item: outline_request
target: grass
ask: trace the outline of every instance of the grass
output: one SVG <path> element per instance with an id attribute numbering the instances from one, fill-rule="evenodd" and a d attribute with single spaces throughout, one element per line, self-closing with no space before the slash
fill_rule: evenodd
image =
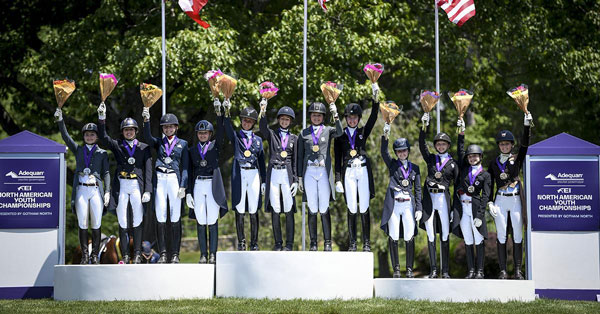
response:
<path id="1" fill-rule="evenodd" d="M 527 303 L 519 302 L 498 303 L 500 302 L 460 303 L 375 299 L 343 301 L 341 300 L 323 301 L 289 300 L 291 301 L 217 298 L 209 300 L 177 300 L 126 302 L 122 301 L 100 302 L 37 300 L 0 300 L 0 313 L 119 313 L 123 312 L 134 313 L 280 313 L 428 313 L 518 313 L 600 313 L 600 302 L 569 301 L 542 299 Z"/>

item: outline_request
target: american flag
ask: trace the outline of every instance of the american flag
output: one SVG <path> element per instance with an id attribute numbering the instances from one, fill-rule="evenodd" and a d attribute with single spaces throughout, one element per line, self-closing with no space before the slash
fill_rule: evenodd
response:
<path id="1" fill-rule="evenodd" d="M 437 5 L 439 6 L 447 13 L 449 20 L 460 27 L 469 19 L 475 15 L 475 5 L 473 0 L 438 0 Z"/>

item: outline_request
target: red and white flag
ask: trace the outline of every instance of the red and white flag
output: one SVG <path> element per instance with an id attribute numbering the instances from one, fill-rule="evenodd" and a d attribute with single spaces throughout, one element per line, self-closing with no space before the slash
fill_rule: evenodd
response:
<path id="1" fill-rule="evenodd" d="M 318 0 L 319 4 L 325 13 L 328 10 L 325 4 L 328 0 Z"/>
<path id="2" fill-rule="evenodd" d="M 475 5 L 473 0 L 438 0 L 437 5 L 439 6 L 447 13 L 449 20 L 460 27 L 469 19 L 474 16 L 476 12 Z"/>
<path id="3" fill-rule="evenodd" d="M 210 25 L 201 19 L 199 14 L 201 9 L 207 4 L 208 0 L 179 0 L 178 3 L 182 10 L 192 19 L 206 29 L 210 27 Z"/>

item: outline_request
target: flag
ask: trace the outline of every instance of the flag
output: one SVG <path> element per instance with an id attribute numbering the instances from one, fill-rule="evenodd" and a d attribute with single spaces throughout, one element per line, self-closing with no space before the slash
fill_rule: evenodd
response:
<path id="1" fill-rule="evenodd" d="M 207 4 L 208 0 L 179 0 L 178 3 L 182 10 L 192 19 L 206 29 L 210 27 L 210 25 L 201 19 L 199 13 L 202 8 Z"/>
<path id="2" fill-rule="evenodd" d="M 475 5 L 473 0 L 438 0 L 437 5 L 439 6 L 447 13 L 449 20 L 460 27 L 469 19 L 475 15 Z"/>
<path id="3" fill-rule="evenodd" d="M 318 0 L 319 4 L 325 13 L 328 10 L 325 4 L 328 1 L 326 0 Z"/>

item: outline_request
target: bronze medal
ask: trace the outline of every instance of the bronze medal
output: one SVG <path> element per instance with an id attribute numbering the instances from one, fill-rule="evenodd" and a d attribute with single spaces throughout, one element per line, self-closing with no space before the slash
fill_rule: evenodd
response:
<path id="1" fill-rule="evenodd" d="M 508 174 L 504 172 L 500 174 L 500 179 L 505 180 L 508 178 Z"/>
<path id="2" fill-rule="evenodd" d="M 437 180 L 438 179 L 442 178 L 442 173 L 438 171 L 434 174 L 434 176 Z"/>
<path id="3" fill-rule="evenodd" d="M 319 146 L 317 145 L 313 145 L 312 148 L 313 152 L 318 152 L 319 150 Z"/>
<path id="4" fill-rule="evenodd" d="M 468 187 L 467 190 L 469 193 L 473 193 L 475 191 L 475 187 L 471 185 L 471 186 Z"/>
<path id="5" fill-rule="evenodd" d="M 246 157 L 250 157 L 252 155 L 250 151 L 251 150 L 245 150 L 244 152 L 244 156 Z"/>
<path id="6" fill-rule="evenodd" d="M 353 148 L 350 152 L 350 156 L 353 157 L 355 157 L 357 155 L 357 151 L 354 149 Z"/>
<path id="7" fill-rule="evenodd" d="M 286 158 L 288 155 L 289 154 L 285 151 L 281 151 L 280 155 L 282 158 Z"/>
<path id="8" fill-rule="evenodd" d="M 409 186 L 409 180 L 405 179 L 403 180 L 402 180 L 401 184 L 403 184 L 401 185 L 405 187 Z"/>

